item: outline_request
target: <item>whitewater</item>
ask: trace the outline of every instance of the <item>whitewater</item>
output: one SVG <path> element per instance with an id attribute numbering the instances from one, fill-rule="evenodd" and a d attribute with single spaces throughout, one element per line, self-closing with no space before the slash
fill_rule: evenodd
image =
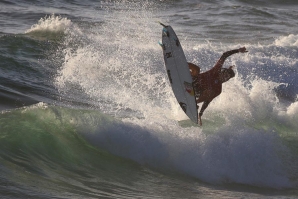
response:
<path id="1" fill-rule="evenodd" d="M 293 24 L 297 24 L 295 10 L 297 3 L 289 1 L 282 5 L 277 2 L 268 5 L 262 1 L 247 2 L 238 0 L 212 3 L 205 1 L 106 1 L 66 2 L 62 1 L 44 3 L 38 0 L 33 7 L 31 2 L 16 4 L 2 1 L 1 17 L 8 11 L 21 11 L 16 21 L 18 28 L 12 25 L 12 16 L 6 14 L 0 36 L 0 74 L 0 175 L 0 195 L 5 198 L 197 198 L 298 198 L 298 100 L 298 33 Z M 223 92 L 209 106 L 204 114 L 202 128 L 192 123 L 182 111 L 172 92 L 163 62 L 162 50 L 158 44 L 161 39 L 162 28 L 157 21 L 171 25 L 180 39 L 188 61 L 199 65 L 202 71 L 210 70 L 223 52 L 245 46 L 249 53 L 230 56 L 224 66 L 236 65 L 236 77 L 223 85 Z M 22 16 L 29 19 L 25 22 Z"/>

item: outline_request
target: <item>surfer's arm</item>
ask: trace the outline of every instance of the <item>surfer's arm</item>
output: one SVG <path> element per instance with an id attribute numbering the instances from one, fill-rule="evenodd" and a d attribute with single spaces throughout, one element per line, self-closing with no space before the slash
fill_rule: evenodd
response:
<path id="1" fill-rule="evenodd" d="M 223 65 L 226 59 L 230 56 L 236 53 L 240 53 L 239 52 L 243 53 L 248 52 L 245 47 L 243 47 L 241 48 L 225 52 L 220 58 L 215 65 L 214 68 L 218 69 L 222 68 Z"/>

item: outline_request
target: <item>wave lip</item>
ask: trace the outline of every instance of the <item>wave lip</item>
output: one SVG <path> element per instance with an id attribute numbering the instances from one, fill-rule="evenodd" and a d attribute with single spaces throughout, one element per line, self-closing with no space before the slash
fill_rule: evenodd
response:
<path id="1" fill-rule="evenodd" d="M 62 18 L 61 16 L 56 16 L 53 14 L 40 19 L 37 24 L 32 25 L 30 29 L 26 31 L 25 32 L 25 33 L 40 32 L 48 32 L 46 31 L 55 32 L 63 32 L 72 25 L 72 21 L 66 18 Z"/>
<path id="2" fill-rule="evenodd" d="M 275 41 L 275 45 L 280 46 L 289 46 L 298 47 L 298 35 L 291 34 L 287 36 L 282 36 L 278 37 Z"/>

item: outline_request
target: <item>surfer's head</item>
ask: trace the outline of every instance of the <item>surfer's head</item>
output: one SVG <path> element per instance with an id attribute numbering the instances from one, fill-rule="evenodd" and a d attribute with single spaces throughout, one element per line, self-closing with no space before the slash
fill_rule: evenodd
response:
<path id="1" fill-rule="evenodd" d="M 225 82 L 234 77 L 235 77 L 235 73 L 232 68 L 234 67 L 232 66 L 228 67 L 230 68 L 222 68 L 220 75 L 221 82 Z"/>

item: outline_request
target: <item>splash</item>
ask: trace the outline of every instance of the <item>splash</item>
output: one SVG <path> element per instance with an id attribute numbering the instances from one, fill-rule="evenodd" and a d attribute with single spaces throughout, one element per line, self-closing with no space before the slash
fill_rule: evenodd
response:
<path id="1" fill-rule="evenodd" d="M 55 14 L 51 14 L 53 15 L 47 16 L 45 17 L 40 19 L 37 24 L 34 24 L 29 30 L 25 31 L 25 33 L 40 32 L 54 32 L 59 33 L 57 32 L 62 32 L 62 33 L 72 26 L 72 23 L 70 19 L 64 18 L 60 16 L 55 16 Z"/>
<path id="2" fill-rule="evenodd" d="M 134 3 L 124 4 L 126 8 L 112 12 L 109 9 L 109 17 L 104 23 L 97 27 L 85 31 L 84 37 L 77 35 L 69 35 L 65 43 L 66 47 L 63 52 L 65 56 L 63 65 L 56 80 L 56 83 L 59 89 L 67 92 L 67 85 L 72 85 L 70 88 L 79 87 L 98 104 L 102 111 L 119 115 L 130 112 L 135 113 L 137 117 L 142 117 L 156 115 L 152 111 L 152 106 L 158 106 L 160 110 L 169 108 L 169 104 L 164 96 L 172 95 L 171 90 L 167 82 L 167 78 L 163 72 L 164 70 L 161 54 L 157 53 L 160 49 L 157 44 L 160 26 L 155 21 L 152 16 L 152 4 L 147 2 Z M 117 3 L 113 6 L 123 6 L 123 3 Z M 78 42 L 81 45 L 70 45 Z"/>
<path id="3" fill-rule="evenodd" d="M 289 125 L 288 130 L 295 131 L 295 122 L 293 118 L 297 110 L 295 103 L 288 107 L 280 102 L 274 90 L 281 84 L 249 74 L 258 66 L 263 67 L 267 62 L 279 65 L 280 59 L 273 60 L 262 50 L 264 46 L 251 47 L 250 52 L 256 55 L 247 55 L 243 58 L 235 56 L 228 60 L 225 64 L 238 65 L 239 72 L 235 78 L 224 85 L 223 93 L 211 103 L 204 115 L 204 128 L 189 125 L 184 128 L 180 126 L 177 120 L 186 119 L 185 115 L 177 104 L 167 79 L 162 58 L 162 52 L 157 42 L 160 38 L 161 27 L 155 23 L 154 12 L 148 4 L 133 4 L 118 2 L 113 5 L 113 9 L 109 9 L 104 23 L 94 27 L 79 30 L 84 34 L 68 33 L 64 44 L 65 48 L 58 52 L 64 56 L 62 65 L 55 80 L 58 89 L 67 95 L 77 93 L 74 97 L 78 100 L 87 94 L 91 99 L 88 103 L 99 107 L 102 112 L 110 114 L 121 120 L 111 124 L 107 127 L 97 126 L 92 130 L 88 129 L 81 132 L 89 142 L 116 155 L 134 160 L 138 163 L 161 169 L 170 169 L 212 183 L 238 183 L 258 186 L 279 188 L 292 187 L 291 178 L 296 178 L 297 174 L 288 174 L 292 167 L 288 162 L 291 157 L 291 151 L 283 142 L 279 135 L 284 133 L 283 125 Z M 187 55 L 190 60 L 207 63 L 211 66 L 219 56 L 223 49 L 234 49 L 235 45 L 226 46 L 210 44 L 202 50 L 201 46 L 191 49 L 187 47 L 194 45 L 186 43 L 186 52 L 192 52 Z M 241 67 L 246 69 L 246 76 L 241 76 L 242 72 Z"/>
<path id="4" fill-rule="evenodd" d="M 287 46 L 298 47 L 298 35 L 291 34 L 287 36 L 282 36 L 276 39 L 275 41 L 275 45 L 280 46 Z"/>
<path id="5" fill-rule="evenodd" d="M 298 119 L 297 117 L 298 115 L 298 102 L 295 102 L 291 104 L 287 109 L 287 114 L 292 117 L 293 117 L 293 121 L 295 118 L 297 122 Z"/>
<path id="6" fill-rule="evenodd" d="M 49 40 L 56 41 L 67 40 L 67 37 L 65 38 L 66 35 L 76 35 L 82 37 L 82 33 L 79 27 L 71 21 L 71 20 L 61 16 L 57 16 L 53 14 L 49 16 L 45 16 L 45 17 L 40 19 L 37 24 L 34 24 L 29 30 L 25 31 L 26 34 L 34 38 L 34 39 L 43 40 Z"/>

